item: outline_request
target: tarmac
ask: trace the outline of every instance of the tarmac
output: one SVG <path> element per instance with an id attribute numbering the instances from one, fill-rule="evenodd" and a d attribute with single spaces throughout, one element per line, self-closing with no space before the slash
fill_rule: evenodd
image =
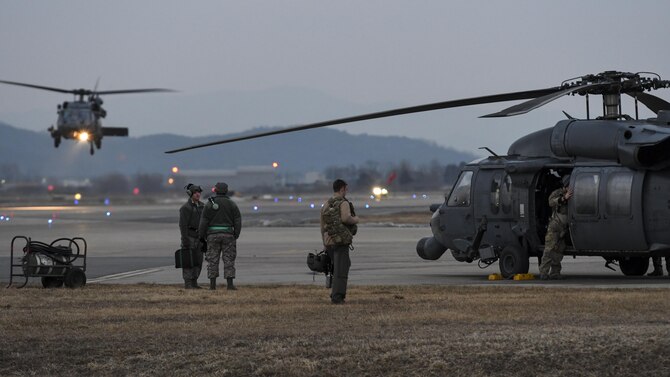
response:
<path id="1" fill-rule="evenodd" d="M 86 272 L 88 284 L 182 284 L 181 270 L 174 268 L 174 252 L 179 248 L 178 213 L 182 200 L 169 199 L 159 203 L 137 204 L 94 203 L 0 207 L 0 283 L 9 283 L 11 242 L 16 235 L 47 243 L 62 237 L 83 237 L 87 244 Z M 499 272 L 497 263 L 482 269 L 474 262 L 469 264 L 455 261 L 448 251 L 437 261 L 422 260 L 415 252 L 416 241 L 430 235 L 428 205 L 444 200 L 440 194 L 423 194 L 419 193 L 390 198 L 378 202 L 368 197 L 353 198 L 359 216 L 393 215 L 426 211 L 425 225 L 363 222 L 355 239 L 349 283 L 353 285 L 409 285 L 413 284 L 577 287 L 670 288 L 670 278 L 630 277 L 604 267 L 605 261 L 598 257 L 564 258 L 563 271 L 567 279 L 562 281 L 514 280 L 489 281 L 487 276 Z M 238 245 L 236 284 L 241 287 L 251 284 L 303 284 L 324 285 L 324 274 L 313 274 L 306 266 L 307 253 L 322 250 L 318 224 L 319 209 L 325 198 L 315 197 L 281 196 L 283 197 L 237 198 L 245 224 Z M 14 245 L 15 263 L 22 254 L 24 239 L 17 239 Z M 529 273 L 538 274 L 537 259 L 532 258 Z M 204 284 L 208 281 L 204 267 L 198 282 Z M 14 276 L 14 284 L 23 284 L 25 277 Z M 29 278 L 29 285 L 40 285 L 39 278 Z M 14 273 L 21 273 L 18 267 Z"/>

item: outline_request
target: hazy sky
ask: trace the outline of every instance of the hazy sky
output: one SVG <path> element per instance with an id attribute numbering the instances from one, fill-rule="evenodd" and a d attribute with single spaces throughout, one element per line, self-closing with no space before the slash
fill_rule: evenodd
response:
<path id="1" fill-rule="evenodd" d="M 287 87 L 314 90 L 339 99 L 384 111 L 388 105 L 405 106 L 482 95 L 555 86 L 565 79 L 606 70 L 653 71 L 670 80 L 670 50 L 668 46 L 670 1 L 648 1 L 395 1 L 391 0 L 357 1 L 50 1 L 38 1 L 4 1 L 0 3 L 0 79 L 67 88 L 92 87 L 101 76 L 101 89 L 160 87 L 179 89 L 179 96 L 194 96 L 223 91 L 261 91 Z M 469 151 L 485 144 L 505 153 L 508 143 L 529 131 L 551 126 L 562 117 L 561 109 L 583 117 L 583 104 L 578 97 L 555 102 L 529 115 L 501 120 L 481 120 L 476 117 L 514 104 L 506 103 L 405 118 L 411 128 L 396 122 L 386 128 L 384 121 L 340 128 L 353 132 L 415 136 Z M 0 85 L 0 116 L 49 110 L 49 124 L 55 121 L 55 105 L 70 96 Z M 249 126 L 229 124 L 223 129 L 204 124 L 187 130 L 159 124 L 145 124 L 132 135 L 166 132 L 201 135 L 238 131 Z M 258 124 L 274 124 L 273 114 L 265 113 L 259 104 Z M 302 117 L 297 103 L 289 123 L 323 120 Z M 117 99 L 106 98 L 110 114 L 124 110 L 111 106 Z M 19 126 L 42 131 L 48 124 L 29 124 Z M 668 91 L 655 93 L 668 100 Z M 211 124 L 225 121 L 217 116 Z"/>

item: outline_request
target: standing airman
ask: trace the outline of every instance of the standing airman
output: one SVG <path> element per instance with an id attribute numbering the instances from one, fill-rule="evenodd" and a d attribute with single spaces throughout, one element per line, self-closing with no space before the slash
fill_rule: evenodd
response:
<path id="1" fill-rule="evenodd" d="M 349 252 L 353 237 L 356 232 L 356 225 L 359 220 L 353 212 L 353 206 L 346 198 L 346 194 L 348 190 L 348 186 L 345 181 L 338 179 L 333 182 L 333 188 L 334 194 L 322 207 L 320 219 L 320 226 L 323 243 L 333 266 L 332 288 L 330 297 L 333 304 L 343 304 L 346 297 L 348 274 L 351 264 Z"/>
<path id="2" fill-rule="evenodd" d="M 223 259 L 224 269 L 224 276 L 227 280 L 227 290 L 236 290 L 233 281 L 236 275 L 235 265 L 236 253 L 236 241 L 240 235 L 242 225 L 240 210 L 228 195 L 228 185 L 222 181 L 215 184 L 215 196 L 210 198 L 205 206 L 199 225 L 199 237 L 207 240 L 207 250 L 205 258 L 208 263 L 207 271 L 211 290 L 216 290 L 216 279 L 219 275 L 219 260 Z"/>
<path id="3" fill-rule="evenodd" d="M 562 179 L 563 187 L 555 190 L 549 196 L 549 205 L 552 209 L 552 213 L 545 238 L 545 247 L 541 263 L 539 267 L 541 280 L 556 279 L 556 280 L 563 279 L 561 273 L 561 263 L 566 246 L 565 240 L 568 235 L 568 200 L 573 196 L 573 190 L 569 187 L 570 179 L 570 175 L 565 175 Z"/>
<path id="4" fill-rule="evenodd" d="M 202 191 L 202 187 L 189 183 L 185 188 L 189 198 L 187 202 L 181 206 L 180 211 L 179 225 L 181 236 L 181 249 L 190 251 L 192 259 L 197 264 L 188 268 L 183 268 L 182 272 L 184 283 L 186 289 L 200 289 L 201 287 L 197 284 L 197 280 L 200 274 L 203 260 L 202 245 L 198 235 L 198 228 L 204 205 L 200 200 Z"/>

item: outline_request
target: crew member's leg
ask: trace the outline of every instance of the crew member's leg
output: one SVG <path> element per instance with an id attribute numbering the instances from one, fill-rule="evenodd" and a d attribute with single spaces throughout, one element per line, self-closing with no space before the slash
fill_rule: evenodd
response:
<path id="1" fill-rule="evenodd" d="M 342 303 L 346 297 L 347 284 L 348 280 L 348 275 L 351 264 L 348 245 L 344 245 L 342 246 L 335 246 L 329 254 L 334 267 L 333 276 L 331 295 L 331 301 L 334 303 Z"/>
<path id="2" fill-rule="evenodd" d="M 227 286 L 228 290 L 236 290 L 233 281 L 236 275 L 235 263 L 236 255 L 236 239 L 231 235 L 223 238 L 222 242 L 223 248 L 222 254 L 224 277 L 227 281 Z"/>

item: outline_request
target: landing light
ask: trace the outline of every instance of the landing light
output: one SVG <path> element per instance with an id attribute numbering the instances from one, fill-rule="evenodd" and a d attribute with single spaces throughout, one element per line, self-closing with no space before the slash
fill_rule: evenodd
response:
<path id="1" fill-rule="evenodd" d="M 84 142 L 89 140 L 89 134 L 87 132 L 83 132 L 79 134 L 77 136 L 80 141 Z"/>
<path id="2" fill-rule="evenodd" d="M 372 199 L 380 200 L 383 196 L 387 196 L 389 192 L 388 191 L 386 188 L 381 187 L 377 186 L 372 189 L 372 193 L 371 198 Z"/>

